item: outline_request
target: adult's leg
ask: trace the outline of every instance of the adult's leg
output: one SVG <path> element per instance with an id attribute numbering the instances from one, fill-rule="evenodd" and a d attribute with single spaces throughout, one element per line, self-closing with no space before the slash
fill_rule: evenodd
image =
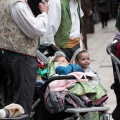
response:
<path id="1" fill-rule="evenodd" d="M 22 55 L 18 56 L 12 57 L 4 57 L 6 68 L 8 76 L 8 80 L 7 84 L 8 92 L 7 104 L 14 103 L 20 104 L 24 109 L 26 114 L 30 114 L 32 105 L 34 92 L 36 79 L 37 71 L 38 67 L 37 63 L 37 59 L 33 57 Z M 26 119 L 28 120 L 30 118 Z"/>
<path id="2" fill-rule="evenodd" d="M 109 13 L 105 13 L 105 25 L 106 27 L 109 19 Z"/>
<path id="3" fill-rule="evenodd" d="M 103 29 L 104 27 L 104 13 L 102 12 L 100 12 L 100 16 L 102 27 Z"/>

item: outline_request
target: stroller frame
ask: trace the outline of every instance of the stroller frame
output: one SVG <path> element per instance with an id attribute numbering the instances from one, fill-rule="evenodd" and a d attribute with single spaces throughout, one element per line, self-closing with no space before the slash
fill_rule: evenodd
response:
<path id="1" fill-rule="evenodd" d="M 120 74 L 119 68 L 120 62 L 118 58 L 112 53 L 111 48 L 111 47 L 117 43 L 118 43 L 118 40 L 117 39 L 113 39 L 115 40 L 107 46 L 106 50 L 109 55 L 110 55 L 114 65 L 115 65 L 116 70 L 117 74 L 117 76 L 120 84 L 120 78 L 119 74 Z"/>
<path id="2" fill-rule="evenodd" d="M 95 112 L 96 111 L 101 112 L 101 114 L 106 114 L 106 112 L 111 108 L 108 107 L 103 106 L 99 107 L 95 107 L 81 108 L 80 109 L 76 108 L 69 108 L 64 111 L 64 112 L 68 113 L 72 113 L 74 115 L 70 115 L 72 116 L 64 119 L 65 120 L 80 120 L 81 113 L 91 112 Z M 75 79 L 75 77 L 71 75 L 67 76 L 69 75 L 65 75 L 63 76 L 55 76 L 46 81 L 44 85 L 40 88 L 39 93 L 40 96 L 32 106 L 32 110 L 33 110 L 31 113 L 31 117 L 30 115 L 31 119 L 35 113 L 34 114 L 34 109 L 39 103 L 43 98 L 43 94 L 41 93 L 44 93 L 46 89 L 46 88 L 50 82 L 54 81 L 55 80 L 70 79 Z M 107 120 L 110 120 L 110 116 L 109 119 Z"/>
<path id="3" fill-rule="evenodd" d="M 120 40 L 115 38 L 112 43 L 109 44 L 106 49 L 107 53 L 111 56 L 111 59 L 113 68 L 114 82 L 111 87 L 111 89 L 114 89 L 114 92 L 116 95 L 117 104 L 119 104 L 120 100 L 120 92 L 119 94 L 120 88 L 119 90 L 120 82 L 120 61 L 116 55 L 115 56 L 117 49 L 117 43 L 120 43 Z"/>
<path id="4" fill-rule="evenodd" d="M 117 103 L 115 108 L 112 113 L 112 115 L 113 119 L 117 119 L 116 120 L 120 119 L 119 111 L 120 109 L 120 60 L 117 55 L 116 52 L 119 52 L 119 47 L 117 46 L 119 42 L 120 44 L 120 39 L 114 38 L 113 41 L 114 42 L 112 42 L 108 45 L 106 49 L 107 53 L 111 56 L 111 58 L 113 69 L 114 82 L 111 87 L 112 90 L 113 88 L 116 97 L 116 101 Z"/>
<path id="5" fill-rule="evenodd" d="M 102 113 L 100 114 L 106 114 L 106 113 L 109 109 L 109 107 L 102 106 L 100 107 L 96 107 L 80 108 L 81 109 L 75 108 L 69 108 L 63 111 L 67 113 L 72 113 L 71 117 L 68 117 L 63 120 L 80 120 L 80 117 L 82 113 L 90 112 L 94 112 L 97 111 Z M 71 75 L 67 76 L 69 75 L 65 75 L 63 76 L 55 76 L 47 80 L 44 85 L 40 87 L 39 92 L 39 96 L 37 100 L 36 100 L 32 106 L 32 111 L 30 115 L 30 117 L 32 120 L 35 113 L 34 109 L 35 109 L 38 104 L 43 100 L 45 91 L 49 83 L 55 80 L 70 79 L 75 79 L 75 77 Z M 14 118 L 10 118 L 0 119 L 3 120 L 7 120 L 5 119 L 10 120 L 18 120 L 16 119 L 21 120 L 29 116 L 27 115 L 22 115 L 22 116 Z"/>

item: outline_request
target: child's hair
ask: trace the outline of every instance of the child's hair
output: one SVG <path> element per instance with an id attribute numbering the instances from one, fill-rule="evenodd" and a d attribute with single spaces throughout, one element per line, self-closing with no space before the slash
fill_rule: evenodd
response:
<path id="1" fill-rule="evenodd" d="M 80 58 L 81 54 L 84 53 L 88 53 L 89 55 L 89 52 L 85 49 L 84 49 L 78 53 L 75 58 L 75 62 L 77 63 Z"/>
<path id="2" fill-rule="evenodd" d="M 56 53 L 55 51 L 53 62 L 57 62 L 57 59 L 60 57 L 65 57 L 65 54 L 63 52 L 59 51 L 57 51 Z"/>
<path id="3" fill-rule="evenodd" d="M 78 57 L 79 55 L 77 54 L 85 52 L 89 53 L 86 49 L 78 48 L 74 53 L 71 59 L 72 60 L 76 62 L 77 59 L 78 61 Z"/>

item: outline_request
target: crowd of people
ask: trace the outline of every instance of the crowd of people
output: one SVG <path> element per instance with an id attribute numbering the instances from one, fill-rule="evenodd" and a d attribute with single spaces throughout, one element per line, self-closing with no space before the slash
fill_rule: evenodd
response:
<path id="1" fill-rule="evenodd" d="M 118 0 L 113 1 L 115 0 L 81 0 L 81 6 L 84 13 L 84 15 L 82 19 L 83 19 L 83 26 L 82 33 L 84 37 L 83 36 L 83 41 L 86 49 L 88 49 L 87 42 L 87 33 L 93 33 L 95 32 L 94 28 L 94 24 L 101 23 L 101 28 L 104 28 L 108 26 L 108 21 L 113 18 L 116 18 L 117 17 L 117 13 L 119 4 L 120 1 Z M 104 1 L 105 2 L 101 4 L 100 1 Z"/>
<path id="2" fill-rule="evenodd" d="M 8 104 L 15 103 L 20 104 L 23 108 L 25 112 L 30 116 L 23 120 L 30 120 L 31 106 L 32 106 L 35 87 L 37 73 L 38 67 L 38 62 L 36 58 L 36 52 L 38 48 L 38 43 L 43 44 L 52 44 L 64 52 L 68 59 L 66 60 L 70 61 L 76 50 L 80 49 L 88 49 L 87 42 L 87 33 L 95 33 L 94 26 L 95 23 L 101 22 L 102 28 L 107 27 L 108 21 L 111 17 L 117 18 L 117 11 L 119 0 L 103 0 L 96 0 L 55 0 L 43 1 L 35 0 L 37 1 L 29 0 L 1 0 L 0 3 L 0 47 L 2 59 L 4 63 L 4 68 L 6 72 L 7 76 L 6 82 L 7 94 L 5 105 L 10 105 Z M 105 92 L 105 100 L 108 98 Z M 118 27 L 118 34 L 119 36 L 119 25 Z M 78 60 L 79 64 L 81 62 Z"/>

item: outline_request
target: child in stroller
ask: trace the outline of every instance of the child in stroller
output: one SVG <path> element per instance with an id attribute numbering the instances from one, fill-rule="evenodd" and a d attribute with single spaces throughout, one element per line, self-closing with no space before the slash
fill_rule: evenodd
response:
<path id="1" fill-rule="evenodd" d="M 91 100 L 89 95 L 88 96 L 87 98 L 87 94 L 92 94 L 95 96 L 94 101 L 93 99 L 94 105 L 95 106 L 99 106 L 108 99 L 108 96 L 105 94 L 107 93 L 104 87 L 100 84 L 98 76 L 96 72 L 90 65 L 90 56 L 87 50 L 83 49 L 84 50 L 78 49 L 74 54 L 72 58 L 72 60 L 76 62 L 76 64 L 69 64 L 65 58 L 65 55 L 60 52 L 56 52 L 55 55 L 54 62 L 58 62 L 59 66 L 58 64 L 56 68 L 56 73 L 59 74 L 64 74 L 68 73 L 67 74 L 74 71 L 77 71 L 86 73 L 86 76 L 88 72 L 89 74 L 90 72 L 91 76 L 87 77 L 88 81 L 86 82 L 80 82 L 80 85 L 78 88 L 78 85 L 76 85 L 69 91 L 72 92 L 75 94 L 80 96 L 80 97 L 85 103 L 88 107 L 92 106 Z M 79 89 L 79 92 L 80 90 L 82 91 L 80 95 L 80 93 L 79 94 L 75 93 L 75 89 Z M 79 88 L 82 88 L 80 86 L 82 86 L 83 90 Z M 91 73 L 92 71 L 92 74 Z M 98 94 L 95 94 L 96 93 Z"/>
<path id="2" fill-rule="evenodd" d="M 55 114 L 50 114 L 46 109 L 45 103 L 43 102 L 41 103 L 40 101 L 40 105 L 39 103 L 35 109 L 35 118 L 33 119 L 38 120 L 52 120 L 57 119 L 58 120 L 62 120 L 67 117 L 72 115 L 70 113 L 68 114 L 64 113 L 64 111 L 59 112 Z M 62 75 L 58 76 L 56 76 L 49 79 L 51 79 L 50 82 L 46 81 L 44 85 L 43 86 L 45 87 L 39 87 L 41 88 L 37 91 L 38 95 L 37 98 L 40 98 L 42 92 L 43 95 L 45 92 L 45 88 L 47 85 L 49 83 L 54 79 L 55 80 L 65 79 L 64 76 L 60 76 Z M 84 103 L 80 106 L 85 107 L 86 107 L 84 104 Z M 67 104 L 67 106 L 72 107 L 74 106 L 70 106 L 70 104 Z M 71 79 L 75 79 L 74 75 L 73 77 L 72 75 L 73 78 L 68 78 Z M 43 98 L 42 100 L 44 101 Z"/>

